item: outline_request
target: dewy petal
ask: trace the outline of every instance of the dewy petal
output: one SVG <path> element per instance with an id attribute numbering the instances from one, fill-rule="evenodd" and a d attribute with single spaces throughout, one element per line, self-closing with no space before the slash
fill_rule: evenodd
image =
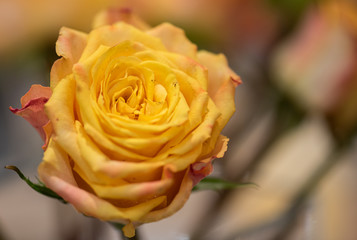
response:
<path id="1" fill-rule="evenodd" d="M 133 14 L 131 9 L 127 8 L 109 8 L 97 14 L 94 20 L 93 27 L 93 29 L 96 28 L 106 25 L 110 25 L 121 21 L 125 22 L 139 29 L 144 30 L 148 29 L 151 27 L 150 26 L 137 16 Z"/>
<path id="2" fill-rule="evenodd" d="M 74 64 L 78 62 L 87 43 L 87 34 L 68 28 L 62 27 L 60 31 L 59 37 L 56 43 L 56 51 L 58 55 L 63 57 L 59 59 L 53 64 L 51 71 L 51 87 L 52 89 L 57 85 L 59 81 L 72 72 L 72 68 Z"/>
<path id="3" fill-rule="evenodd" d="M 48 87 L 44 87 L 40 85 L 32 85 L 29 91 L 21 98 L 21 102 L 22 108 L 20 109 L 15 109 L 11 107 L 9 108 L 13 113 L 22 117 L 28 121 L 38 132 L 45 143 L 48 136 L 50 133 L 50 129 L 47 129 L 47 135 L 43 128 L 49 121 L 48 117 L 44 111 L 44 105 L 50 97 L 52 93 L 51 89 Z"/>
<path id="4" fill-rule="evenodd" d="M 167 23 L 163 23 L 147 31 L 148 34 L 152 36 L 158 37 L 169 51 L 177 53 L 182 54 L 191 58 L 194 59 L 196 58 L 197 46 L 188 40 L 183 30 L 174 26 L 171 24 Z"/>

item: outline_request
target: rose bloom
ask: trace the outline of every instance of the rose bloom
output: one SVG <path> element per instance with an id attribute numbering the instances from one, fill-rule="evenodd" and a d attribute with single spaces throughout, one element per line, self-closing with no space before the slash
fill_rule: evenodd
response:
<path id="1" fill-rule="evenodd" d="M 127 236 L 135 235 L 134 227 L 144 223 L 160 220 L 173 214 L 182 207 L 190 195 L 193 186 L 212 171 L 212 159 L 222 157 L 227 148 L 228 139 L 219 134 L 235 110 L 234 101 L 235 88 L 240 82 L 240 78 L 228 67 L 226 59 L 221 53 L 217 55 L 206 51 L 197 51 L 197 47 L 186 38 L 182 30 L 167 23 L 151 28 L 127 10 L 113 9 L 99 14 L 94 24 L 95 28 L 88 34 L 67 28 L 62 28 L 56 46 L 57 54 L 62 57 L 54 63 L 51 72 L 50 88 L 37 85 L 32 86 L 29 92 L 21 99 L 22 109 L 10 109 L 15 113 L 27 119 L 38 131 L 44 140 L 44 156 L 38 170 L 40 178 L 44 184 L 74 206 L 81 213 L 107 221 L 125 223 L 124 232 Z"/>

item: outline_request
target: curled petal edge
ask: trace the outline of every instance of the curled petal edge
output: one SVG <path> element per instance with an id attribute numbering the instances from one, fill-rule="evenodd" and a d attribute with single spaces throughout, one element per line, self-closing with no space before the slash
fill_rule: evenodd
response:
<path id="1" fill-rule="evenodd" d="M 43 149 L 46 149 L 49 139 L 52 133 L 52 126 L 44 110 L 44 106 L 45 104 L 51 96 L 52 92 L 50 88 L 35 84 L 31 86 L 30 90 L 21 98 L 21 102 L 22 108 L 20 109 L 9 107 L 10 111 L 15 114 L 22 117 L 30 123 L 37 131 L 41 137 L 44 142 Z"/>

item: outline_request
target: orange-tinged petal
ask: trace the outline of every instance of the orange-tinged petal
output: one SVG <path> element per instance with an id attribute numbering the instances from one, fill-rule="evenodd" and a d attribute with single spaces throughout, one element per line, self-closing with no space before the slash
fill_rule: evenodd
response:
<path id="1" fill-rule="evenodd" d="M 191 165 L 191 168 L 189 174 L 190 177 L 193 181 L 193 185 L 195 185 L 205 177 L 211 173 L 213 169 L 212 162 L 215 158 L 222 158 L 227 149 L 229 139 L 221 135 L 220 136 L 217 141 L 215 149 L 213 151 L 210 156 L 195 163 Z"/>
<path id="2" fill-rule="evenodd" d="M 63 56 L 55 62 L 52 67 L 50 77 L 51 75 L 51 88 L 54 89 L 60 80 L 67 76 L 67 75 L 71 74 L 73 65 L 79 60 L 82 54 L 83 50 L 87 43 L 87 34 L 68 28 L 62 27 L 60 31 L 59 37 L 56 43 L 56 51 L 59 56 Z"/>
<path id="3" fill-rule="evenodd" d="M 233 72 L 229 67 L 226 59 L 224 55 L 220 54 L 215 54 L 205 51 L 199 51 L 198 56 L 198 61 L 202 64 L 207 67 L 208 71 L 208 92 L 210 96 L 221 113 L 221 115 L 217 122 L 213 127 L 213 130 L 210 142 L 208 143 L 208 147 L 203 154 L 207 154 L 211 152 L 215 147 L 215 143 L 220 133 L 231 117 L 235 111 L 235 102 L 234 98 L 235 94 L 235 89 L 241 82 L 240 77 Z"/>
<path id="4" fill-rule="evenodd" d="M 210 96 L 214 98 L 214 97 L 221 86 L 226 84 L 226 82 L 231 82 L 234 87 L 238 86 L 241 82 L 240 77 L 237 75 L 229 68 L 227 60 L 223 54 L 214 54 L 207 51 L 202 50 L 197 53 L 198 62 L 204 66 L 208 69 L 208 91 Z"/>
<path id="5" fill-rule="evenodd" d="M 48 124 L 49 120 L 47 116 L 44 111 L 44 106 L 50 97 L 52 93 L 51 89 L 48 87 L 44 87 L 40 85 L 32 85 L 29 91 L 21 98 L 21 102 L 22 108 L 20 109 L 15 109 L 11 107 L 9 109 L 15 114 L 22 117 L 28 121 L 38 132 L 46 145 L 46 140 L 51 131 L 47 131 L 47 135 L 43 127 Z"/>
<path id="6" fill-rule="evenodd" d="M 44 151 L 47 147 L 50 140 L 50 138 L 52 134 L 53 130 L 52 124 L 49 120 L 42 128 L 45 134 L 45 142 L 43 146 L 42 147 L 42 148 Z"/>
<path id="7" fill-rule="evenodd" d="M 45 152 L 43 161 L 38 168 L 40 178 L 45 184 L 47 186 L 70 203 L 79 211 L 89 216 L 96 217 L 103 220 L 118 221 L 123 223 L 127 223 L 127 219 L 133 221 L 137 221 L 153 209 L 166 201 L 166 196 L 157 197 L 132 207 L 126 208 L 119 208 L 104 200 L 78 187 L 74 178 L 72 172 L 68 157 L 66 153 L 55 141 L 51 140 L 47 149 Z"/>
<path id="8" fill-rule="evenodd" d="M 31 100 L 39 98 L 45 98 L 49 99 L 51 97 L 52 93 L 51 89 L 49 87 L 45 87 L 37 84 L 33 84 L 30 89 L 21 99 L 21 106 L 24 107 L 28 104 Z"/>
<path id="9" fill-rule="evenodd" d="M 159 220 L 170 216 L 182 208 L 182 207 L 188 199 L 191 193 L 193 186 L 193 182 L 189 175 L 189 170 L 187 170 L 183 179 L 180 185 L 179 189 L 174 198 L 168 206 L 159 210 L 152 211 L 140 219 L 140 222 L 144 222 L 142 223 L 149 222 L 157 221 Z"/>
<path id="10" fill-rule="evenodd" d="M 174 26 L 171 24 L 167 23 L 163 23 L 147 31 L 148 34 L 152 36 L 158 37 L 163 43 L 167 49 L 168 51 L 178 53 L 191 58 L 194 59 L 196 58 L 197 46 L 188 40 L 183 30 Z"/>

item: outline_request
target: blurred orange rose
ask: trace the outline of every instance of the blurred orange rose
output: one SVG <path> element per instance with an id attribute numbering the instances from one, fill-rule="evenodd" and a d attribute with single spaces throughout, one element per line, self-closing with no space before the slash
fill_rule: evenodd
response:
<path id="1" fill-rule="evenodd" d="M 169 216 L 181 208 L 189 196 L 193 186 L 212 171 L 211 160 L 222 157 L 227 148 L 228 139 L 219 134 L 235 110 L 234 97 L 235 87 L 240 83 L 240 79 L 228 66 L 225 57 L 221 54 L 217 55 L 206 51 L 197 51 L 197 47 L 186 38 L 182 30 L 166 23 L 151 29 L 127 10 L 117 10 L 113 9 L 98 15 L 94 25 L 97 27 L 88 34 L 67 28 L 62 28 L 56 46 L 57 54 L 63 57 L 54 63 L 51 73 L 51 89 L 53 93 L 50 97 L 30 92 L 49 92 L 39 87 L 33 87 L 28 95 L 35 97 L 23 103 L 23 109 L 12 110 L 19 114 L 26 109 L 31 109 L 32 104 L 39 104 L 39 114 L 44 103 L 45 112 L 49 120 L 36 125 L 36 118 L 31 118 L 33 125 L 45 127 L 40 132 L 48 141 L 42 162 L 39 167 L 39 175 L 44 184 L 69 202 L 80 212 L 106 221 L 112 221 L 127 224 L 123 232 L 129 236 L 134 234 L 134 226 L 147 222 L 155 221 Z M 46 129 L 48 125 L 52 126 L 52 131 Z"/>

